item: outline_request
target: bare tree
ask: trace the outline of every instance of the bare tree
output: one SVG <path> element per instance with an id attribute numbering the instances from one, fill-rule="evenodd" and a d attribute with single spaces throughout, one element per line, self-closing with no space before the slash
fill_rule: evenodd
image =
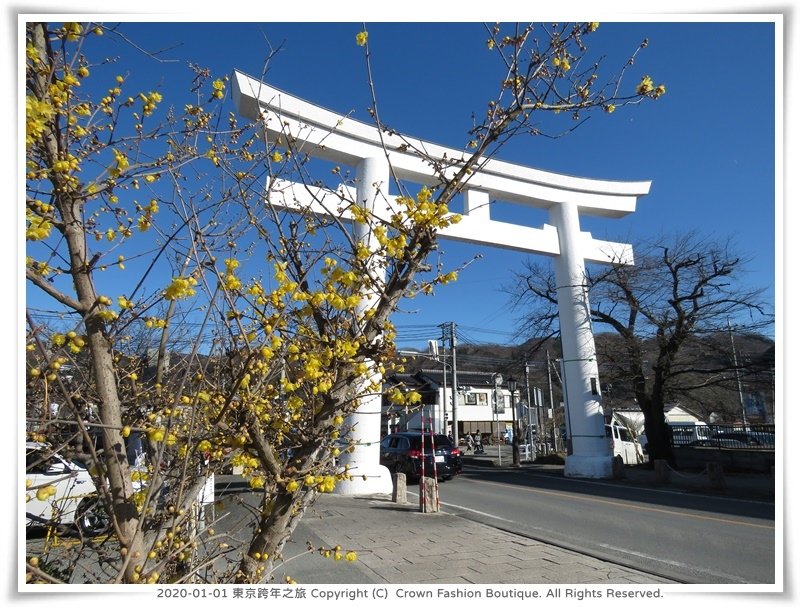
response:
<path id="1" fill-rule="evenodd" d="M 651 459 L 664 459 L 674 462 L 664 410 L 665 405 L 678 397 L 729 383 L 736 368 L 728 352 L 720 357 L 719 335 L 727 337 L 730 321 L 736 322 L 740 330 L 755 333 L 771 326 L 772 320 L 762 289 L 744 288 L 739 283 L 747 261 L 734 253 L 729 242 L 715 241 L 690 233 L 669 240 L 664 237 L 650 243 L 644 242 L 636 246 L 636 265 L 616 265 L 587 271 L 586 280 L 594 325 L 608 328 L 618 337 L 599 341 L 607 348 L 598 347 L 601 363 L 613 382 L 615 396 L 630 395 L 643 411 Z M 557 332 L 556 286 L 552 272 L 546 265 L 528 263 L 509 288 L 516 306 L 525 312 L 523 321 L 535 335 L 551 336 Z"/>

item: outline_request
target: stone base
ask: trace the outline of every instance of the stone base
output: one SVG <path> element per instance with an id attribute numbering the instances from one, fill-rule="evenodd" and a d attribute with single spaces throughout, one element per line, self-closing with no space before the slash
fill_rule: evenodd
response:
<path id="1" fill-rule="evenodd" d="M 671 470 L 667 460 L 658 459 L 654 461 L 655 480 L 659 484 L 669 484 L 671 481 Z"/>
<path id="2" fill-rule="evenodd" d="M 420 485 L 420 512 L 425 513 L 432 513 L 439 512 L 439 499 L 438 484 L 436 480 L 425 476 Z"/>
<path id="3" fill-rule="evenodd" d="M 613 478 L 613 458 L 609 455 L 568 455 L 565 460 L 564 473 L 564 477 L 583 478 Z"/>
<path id="4" fill-rule="evenodd" d="M 393 491 L 393 485 L 391 473 L 385 466 L 378 465 L 368 469 L 361 465 L 358 466 L 359 474 L 352 472 L 351 480 L 343 480 L 338 482 L 334 490 L 334 494 L 354 496 L 384 494 L 387 495 L 392 495 Z"/>
<path id="5" fill-rule="evenodd" d="M 403 473 L 396 473 L 392 475 L 393 485 L 392 501 L 396 503 L 403 504 L 407 504 L 407 482 L 406 475 Z"/>

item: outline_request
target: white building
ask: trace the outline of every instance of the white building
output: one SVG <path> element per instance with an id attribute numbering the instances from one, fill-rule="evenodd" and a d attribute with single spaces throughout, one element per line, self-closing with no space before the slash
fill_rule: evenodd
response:
<path id="1" fill-rule="evenodd" d="M 414 409 L 393 405 L 384 399 L 382 434 L 400 430 L 432 429 L 437 432 L 446 434 L 452 432 L 454 415 L 458 425 L 458 436 L 462 438 L 468 433 L 478 432 L 485 438 L 502 436 L 506 430 L 511 428 L 514 417 L 511 406 L 511 395 L 504 382 L 496 391 L 494 372 L 459 372 L 455 415 L 453 409 L 453 394 L 451 378 L 440 369 L 423 369 L 413 374 L 399 374 L 387 379 L 391 385 L 400 385 L 403 389 L 418 391 L 422 397 L 422 406 Z M 520 381 L 514 400 L 520 427 L 528 425 L 528 411 L 524 386 Z M 496 396 L 500 396 L 500 405 L 495 412 Z"/>
<path id="2" fill-rule="evenodd" d="M 620 407 L 614 407 L 614 415 L 637 436 L 644 435 L 644 414 L 638 406 L 634 404 L 630 408 Z M 703 421 L 697 416 L 683 408 L 677 403 L 673 402 L 664 406 L 664 413 L 667 423 L 682 423 Z"/>

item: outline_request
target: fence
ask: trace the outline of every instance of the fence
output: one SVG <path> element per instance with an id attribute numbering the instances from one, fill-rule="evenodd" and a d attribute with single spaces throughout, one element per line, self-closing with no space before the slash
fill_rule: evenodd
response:
<path id="1" fill-rule="evenodd" d="M 775 426 L 771 424 L 756 425 L 732 424 L 710 424 L 706 426 L 696 426 L 692 435 L 673 428 L 671 440 L 673 447 L 703 447 L 721 449 L 738 449 L 775 450 Z"/>

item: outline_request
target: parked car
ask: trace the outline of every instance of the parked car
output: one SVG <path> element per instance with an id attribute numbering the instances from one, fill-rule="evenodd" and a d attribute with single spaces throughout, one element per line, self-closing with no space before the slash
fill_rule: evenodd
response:
<path id="1" fill-rule="evenodd" d="M 437 479 L 447 480 L 462 472 L 462 463 L 461 452 L 445 434 L 428 434 L 424 436 L 425 453 L 423 459 L 422 436 L 421 432 L 401 432 L 388 435 L 380 442 L 380 464 L 387 467 L 392 473 L 404 473 L 411 482 L 419 480 L 423 473 L 427 477 L 434 477 L 434 463 Z"/>
<path id="2" fill-rule="evenodd" d="M 766 433 L 755 433 L 736 431 L 731 432 L 719 432 L 708 438 L 694 441 L 687 444 L 690 446 L 702 446 L 732 448 L 745 448 L 752 449 L 756 448 L 773 449 L 775 443 L 774 434 Z"/>
<path id="3" fill-rule="evenodd" d="M 67 460 L 44 443 L 34 442 L 26 442 L 26 527 L 47 526 L 63 526 L 76 525 L 83 534 L 94 535 L 105 532 L 109 526 L 109 520 L 100 501 L 94 481 L 86 468 L 79 463 Z"/>
<path id="4" fill-rule="evenodd" d="M 761 446 L 770 448 L 774 448 L 775 444 L 775 437 L 774 433 L 748 430 L 747 431 L 736 430 L 730 431 L 716 432 L 711 438 L 712 441 L 723 440 L 735 440 L 751 447 L 757 447 Z"/>
<path id="5" fill-rule="evenodd" d="M 711 437 L 713 438 L 700 439 L 689 442 L 686 446 L 693 447 L 704 447 L 740 449 L 746 447 L 746 443 L 743 439 L 735 438 L 731 438 Z"/>

